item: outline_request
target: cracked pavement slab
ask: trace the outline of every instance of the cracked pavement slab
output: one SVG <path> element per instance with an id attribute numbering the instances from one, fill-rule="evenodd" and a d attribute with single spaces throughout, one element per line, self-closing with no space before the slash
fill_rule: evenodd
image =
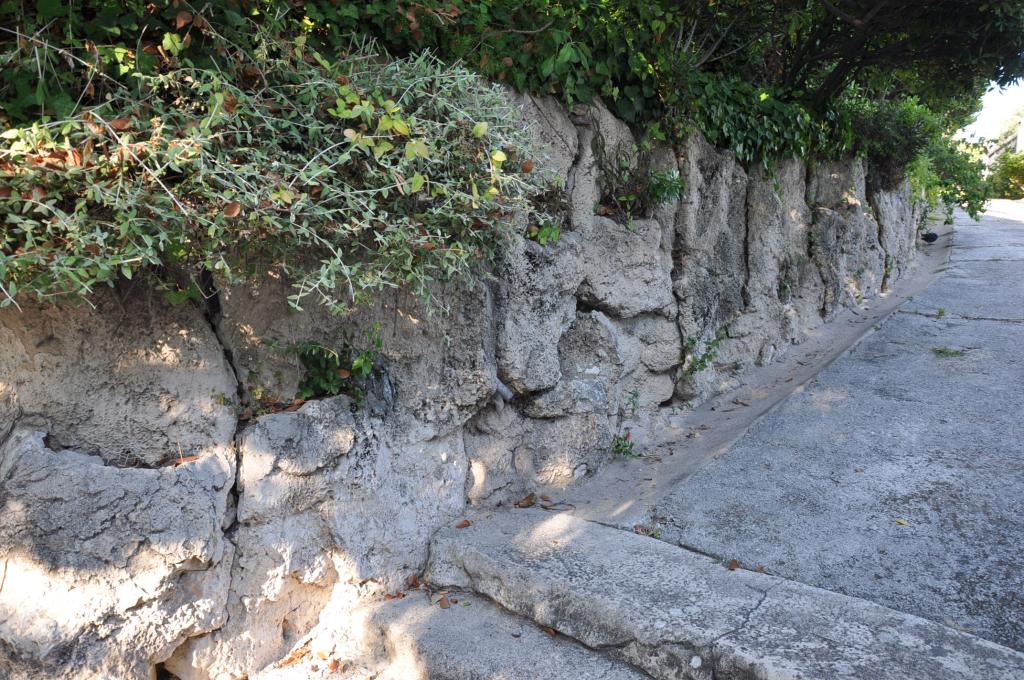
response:
<path id="1" fill-rule="evenodd" d="M 1024 651 L 1024 390 L 1024 203 L 997 201 L 982 222 L 958 221 L 949 270 L 874 333 L 748 431 L 728 452 L 693 475 L 657 504 L 657 516 L 663 539 L 790 579 L 921 616 Z"/>
<path id="2" fill-rule="evenodd" d="M 836 593 L 744 569 L 731 569 L 723 562 L 650 538 L 561 513 L 530 509 L 479 514 L 470 527 L 443 529 L 433 541 L 426 577 L 431 583 L 468 589 L 490 598 L 505 608 L 642 669 L 653 677 L 704 680 L 715 678 L 869 678 L 876 680 L 999 678 L 1007 679 L 1024 677 L 1024 654 L 927 620 Z"/>
<path id="3" fill-rule="evenodd" d="M 459 593 L 456 603 L 445 609 L 433 604 L 425 594 L 412 592 L 403 600 L 382 603 L 373 614 L 372 623 L 392 651 L 393 663 L 380 677 L 407 680 L 518 680 L 649 680 L 649 676 L 619 661 L 597 654 L 562 636 L 552 636 L 530 621 L 510 615 L 481 598 Z M 402 664 L 410 658 L 416 663 Z"/>

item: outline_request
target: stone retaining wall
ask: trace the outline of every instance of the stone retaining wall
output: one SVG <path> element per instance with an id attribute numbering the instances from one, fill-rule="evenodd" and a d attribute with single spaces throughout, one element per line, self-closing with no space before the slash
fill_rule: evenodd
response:
<path id="1" fill-rule="evenodd" d="M 491 281 L 473 286 L 439 284 L 434 293 L 448 312 L 430 312 L 419 299 L 395 291 L 347 317 L 287 309 L 287 285 L 274 279 L 221 292 L 216 305 L 167 307 L 158 296 L 138 289 L 102 293 L 88 306 L 0 310 L 0 675 L 12 678 L 149 678 L 159 663 L 184 680 L 249 677 L 304 641 L 335 654 L 352 654 L 342 626 L 362 598 L 399 589 L 408 575 L 422 571 L 430 534 L 471 504 L 502 504 L 530 492 L 579 483 L 612 457 L 613 439 L 628 432 L 639 453 L 666 419 L 725 389 L 749 366 L 769 362 L 844 307 L 856 306 L 908 271 L 919 215 L 906 189 L 868 194 L 864 165 L 855 160 L 824 164 L 781 160 L 772 174 L 748 170 L 695 134 L 679 152 L 655 149 L 653 166 L 678 170 L 686 182 L 686 194 L 643 219 L 620 221 L 594 211 L 604 183 L 599 155 L 615 148 L 635 156 L 632 132 L 600 106 L 578 107 L 571 113 L 552 101 L 525 99 L 522 106 L 548 156 L 537 167 L 565 180 L 570 218 L 558 242 L 544 246 L 516 235 L 502 253 Z M 384 348 L 364 404 L 343 397 L 310 402 L 295 411 L 239 419 L 258 395 L 290 401 L 302 374 L 294 358 L 275 349 L 301 340 L 358 344 L 379 323 Z"/>

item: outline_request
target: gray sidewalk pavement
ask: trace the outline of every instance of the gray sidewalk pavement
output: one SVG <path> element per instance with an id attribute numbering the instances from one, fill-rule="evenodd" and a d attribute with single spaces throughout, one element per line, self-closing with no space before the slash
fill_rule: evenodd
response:
<path id="1" fill-rule="evenodd" d="M 663 539 L 753 569 L 860 598 L 946 624 L 1018 650 L 1024 650 L 1024 266 L 1024 203 L 996 201 L 979 224 L 959 217 L 949 269 L 873 333 L 750 429 L 726 454 L 694 473 L 657 504 L 656 515 Z"/>

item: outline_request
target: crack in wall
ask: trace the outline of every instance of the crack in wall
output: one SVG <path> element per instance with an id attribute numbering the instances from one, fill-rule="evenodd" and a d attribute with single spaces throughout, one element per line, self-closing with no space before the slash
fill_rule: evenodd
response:
<path id="1" fill-rule="evenodd" d="M 248 396 L 245 390 L 240 371 L 234 360 L 234 354 L 225 339 L 222 326 L 223 320 L 221 294 L 212 274 L 207 269 L 200 274 L 200 285 L 204 300 L 201 312 L 214 338 L 220 347 L 226 364 L 235 380 L 237 404 L 238 410 L 248 402 Z M 232 539 L 236 535 L 239 522 L 237 512 L 239 500 L 241 457 L 239 439 L 246 425 L 236 410 L 235 429 L 229 445 L 234 456 L 234 477 L 227 492 L 228 501 L 225 511 L 231 515 L 229 522 L 221 521 L 222 540 L 231 544 L 233 560 L 237 559 L 238 548 Z M 232 563 L 228 568 L 223 620 L 220 625 L 193 635 L 189 635 L 173 646 L 165 658 L 152 660 L 152 675 L 159 679 L 176 677 L 167 670 L 165 664 L 180 649 L 194 640 L 206 637 L 224 628 L 230 622 L 230 610 L 227 605 L 235 585 L 235 575 Z M 215 564 L 207 564 L 207 570 L 214 568 Z M 226 559 L 226 549 L 220 560 Z"/>
<path id="2" fill-rule="evenodd" d="M 880 293 L 888 292 L 889 288 L 889 282 L 892 272 L 892 267 L 895 262 L 895 258 L 888 250 L 885 246 L 884 229 L 883 223 L 881 219 L 875 218 L 877 229 L 877 237 L 879 245 L 884 255 L 883 268 L 883 276 L 879 288 Z M 867 190 L 867 197 L 868 202 L 874 215 L 881 215 L 877 198 L 877 191 Z"/>
<path id="3" fill-rule="evenodd" d="M 0 434 L 0 450 L 4 447 L 25 415 L 21 412 L 20 407 L 16 415 L 15 415 L 6 431 Z"/>

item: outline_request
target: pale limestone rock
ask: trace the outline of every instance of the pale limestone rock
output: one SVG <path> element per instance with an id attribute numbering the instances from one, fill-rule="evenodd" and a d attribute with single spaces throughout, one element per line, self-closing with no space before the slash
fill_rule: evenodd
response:
<path id="1" fill-rule="evenodd" d="M 681 173 L 686 183 L 686 195 L 680 205 L 675 224 L 674 264 L 675 270 L 673 288 L 679 304 L 679 323 L 684 336 L 698 339 L 728 324 L 744 307 L 743 293 L 746 275 L 746 204 L 747 176 L 731 154 L 713 148 L 696 132 L 680 152 Z"/>
<path id="2" fill-rule="evenodd" d="M 231 351 L 245 389 L 253 398 L 289 403 L 295 396 L 303 371 L 292 349 L 299 343 L 315 341 L 335 350 L 347 346 L 360 350 L 372 349 L 377 327 L 382 344 L 378 364 L 385 378 L 379 397 L 387 404 L 399 402 L 420 421 L 446 432 L 458 428 L 494 393 L 496 384 L 492 299 L 488 288 L 479 282 L 471 288 L 458 284 L 437 285 L 433 291 L 435 306 L 431 307 L 412 292 L 383 291 L 368 308 L 357 308 L 345 315 L 335 315 L 323 307 L 312 307 L 299 313 L 289 307 L 286 299 L 292 289 L 282 281 L 266 278 L 257 285 L 237 286 L 223 293 L 221 330 L 227 348 Z"/>
<path id="3" fill-rule="evenodd" d="M 663 228 L 655 219 L 634 219 L 627 225 L 602 216 L 594 216 L 589 229 L 583 233 L 582 265 L 584 276 L 577 295 L 581 302 L 616 318 L 629 318 L 642 313 L 660 310 L 673 302 L 671 274 L 672 269 L 671 245 L 663 243 Z"/>
<path id="4" fill-rule="evenodd" d="M 309 402 L 296 411 L 262 416 L 240 435 L 239 446 L 237 553 L 227 602 L 228 622 L 216 632 L 192 639 L 169 660 L 166 666 L 183 680 L 223 680 L 246 677 L 283 657 L 300 640 L 317 634 L 317 626 L 338 626 L 321 615 L 331 599 L 351 602 L 366 582 L 376 582 L 378 591 L 400 589 L 406 576 L 421 571 L 431 531 L 463 509 L 467 466 L 461 433 L 436 436 L 410 418 L 382 421 L 361 410 L 353 414 L 353 403 L 346 396 Z"/>
<path id="5" fill-rule="evenodd" d="M 27 303 L 20 312 L 11 306 L 0 312 L 0 433 L 10 428 L 15 419 L 48 433 L 54 444 L 97 455 L 110 464 L 153 466 L 181 456 L 192 456 L 229 443 L 235 428 L 235 381 L 224 355 L 202 313 L 191 304 L 169 306 L 157 294 L 139 291 L 122 296 L 110 291 L 100 291 L 93 300 L 96 308 L 65 303 L 58 306 Z"/>
<path id="6" fill-rule="evenodd" d="M 510 239 L 507 250 L 501 255 L 496 285 L 496 356 L 498 377 L 515 392 L 523 394 L 551 388 L 561 378 L 557 348 L 559 339 L 574 320 L 577 302 L 574 294 L 582 280 L 580 239 L 578 234 L 564 234 L 557 242 L 544 247 L 533 241 L 518 237 Z"/>
<path id="7" fill-rule="evenodd" d="M 124 469 L 105 465 L 100 458 L 69 450 L 54 451 L 45 447 L 43 433 L 17 428 L 0 451 L 0 544 L 5 548 L 0 598 L 0 669 L 13 679 L 148 679 L 153 665 L 166 659 L 186 638 L 216 629 L 225 622 L 229 572 L 232 564 L 232 546 L 221 535 L 229 491 L 234 477 L 233 456 L 223 449 L 196 461 L 159 469 Z"/>
<path id="8" fill-rule="evenodd" d="M 880 228 L 880 243 L 886 255 L 886 269 L 889 281 L 902 277 L 907 271 L 913 257 L 917 232 L 917 227 L 921 220 L 921 214 L 915 209 L 918 204 L 912 200 L 909 182 L 905 182 L 895 190 L 878 190 L 869 192 L 869 199 L 875 218 Z"/>

